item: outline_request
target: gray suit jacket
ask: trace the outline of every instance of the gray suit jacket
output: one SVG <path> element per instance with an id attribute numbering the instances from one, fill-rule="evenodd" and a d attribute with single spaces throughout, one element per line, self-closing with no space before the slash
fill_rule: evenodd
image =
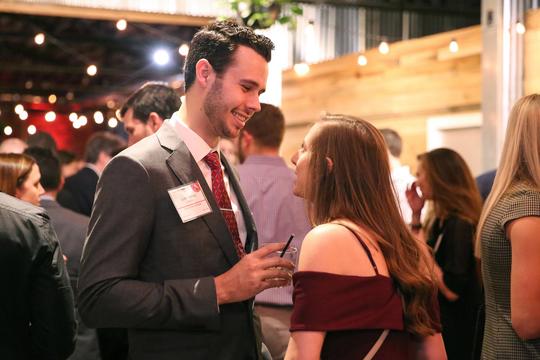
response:
<path id="1" fill-rule="evenodd" d="M 99 181 L 86 244 L 83 254 L 79 284 L 79 310 L 83 319 L 89 326 L 129 328 L 130 355 L 134 359 L 253 359 L 259 357 L 260 343 L 253 320 L 252 301 L 217 306 L 214 278 L 230 269 L 238 260 L 231 236 L 211 191 L 186 145 L 180 140 L 172 127 L 165 123 L 156 134 L 146 138 L 122 152 L 109 163 Z M 212 213 L 183 224 L 166 190 L 198 180 L 212 208 Z M 246 251 L 257 248 L 257 235 L 252 217 L 232 169 L 222 155 L 222 160 L 242 208 L 247 230 Z"/>

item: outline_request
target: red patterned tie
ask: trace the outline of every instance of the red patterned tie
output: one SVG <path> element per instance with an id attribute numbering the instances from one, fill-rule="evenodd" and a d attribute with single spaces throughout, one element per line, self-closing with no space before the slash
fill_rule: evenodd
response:
<path id="1" fill-rule="evenodd" d="M 220 160 L 217 152 L 213 151 L 206 155 L 203 159 L 210 168 L 211 169 L 212 191 L 217 202 L 225 219 L 225 221 L 233 239 L 237 255 L 241 258 L 245 255 L 245 251 L 240 239 L 238 228 L 235 216 L 232 208 L 230 199 L 226 190 Z"/>

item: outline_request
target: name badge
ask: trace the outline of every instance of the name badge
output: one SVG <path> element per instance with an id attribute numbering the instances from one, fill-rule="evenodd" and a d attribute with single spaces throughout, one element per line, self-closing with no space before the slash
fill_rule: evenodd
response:
<path id="1" fill-rule="evenodd" d="M 183 223 L 185 223 L 212 212 L 212 210 L 198 181 L 197 181 L 168 190 L 169 195 Z"/>

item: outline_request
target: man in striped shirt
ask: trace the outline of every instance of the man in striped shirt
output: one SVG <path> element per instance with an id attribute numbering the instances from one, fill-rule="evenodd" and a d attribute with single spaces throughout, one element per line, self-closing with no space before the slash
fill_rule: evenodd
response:
<path id="1" fill-rule="evenodd" d="M 253 215 L 258 230 L 260 247 L 268 243 L 286 241 L 292 233 L 295 237 L 291 245 L 300 250 L 302 240 L 311 227 L 308 221 L 304 201 L 293 195 L 292 191 L 295 177 L 294 173 L 279 155 L 279 149 L 284 135 L 285 125 L 284 116 L 278 107 L 261 103 L 261 111 L 255 114 L 246 124 L 239 136 L 239 157 L 243 163 L 238 168 L 242 189 Z M 268 289 L 256 296 L 256 310 L 261 319 L 263 341 L 269 349 L 274 360 L 283 360 L 289 339 L 290 316 L 292 312 L 292 285 L 287 287 Z"/>

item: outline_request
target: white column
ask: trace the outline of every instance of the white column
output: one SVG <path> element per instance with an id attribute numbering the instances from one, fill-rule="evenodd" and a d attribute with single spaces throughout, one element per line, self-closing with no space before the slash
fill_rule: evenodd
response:
<path id="1" fill-rule="evenodd" d="M 483 139 L 482 154 L 484 171 L 497 167 L 503 143 L 509 113 L 512 106 L 523 93 L 523 41 L 522 36 L 516 33 L 515 24 L 519 21 L 523 21 L 523 2 L 511 0 L 482 0 L 482 24 L 483 40 L 482 63 L 482 91 Z"/>

